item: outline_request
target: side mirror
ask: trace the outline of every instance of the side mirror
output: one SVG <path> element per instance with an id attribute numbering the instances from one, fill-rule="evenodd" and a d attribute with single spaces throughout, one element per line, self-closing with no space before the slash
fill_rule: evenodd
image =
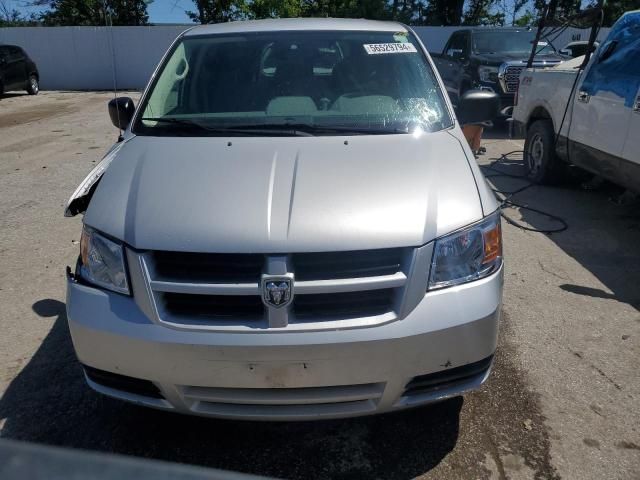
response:
<path id="1" fill-rule="evenodd" d="M 570 57 L 573 56 L 571 50 L 567 49 L 560 49 L 559 52 L 561 55 L 570 56 Z"/>
<path id="2" fill-rule="evenodd" d="M 123 130 L 127 128 L 133 117 L 135 110 L 134 101 L 128 97 L 118 97 L 109 101 L 108 106 L 109 115 L 112 123 L 117 128 Z"/>
<path id="3" fill-rule="evenodd" d="M 460 124 L 465 124 L 476 123 L 493 120 L 498 116 L 500 108 L 500 96 L 494 92 L 483 90 L 469 90 L 462 95 L 458 104 L 457 115 Z"/>

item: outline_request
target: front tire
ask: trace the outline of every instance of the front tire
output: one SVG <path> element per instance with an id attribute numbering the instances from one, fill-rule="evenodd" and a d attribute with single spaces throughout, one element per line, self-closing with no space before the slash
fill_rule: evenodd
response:
<path id="1" fill-rule="evenodd" d="M 565 175 L 565 165 L 560 158 L 557 157 L 555 150 L 555 134 L 551 120 L 537 120 L 528 128 L 524 148 L 524 162 L 527 172 L 527 177 L 535 183 L 544 184 L 555 184 L 562 180 Z"/>
<path id="2" fill-rule="evenodd" d="M 37 95 L 39 92 L 39 84 L 38 79 L 35 75 L 31 75 L 28 80 L 28 85 L 26 90 L 29 95 Z"/>

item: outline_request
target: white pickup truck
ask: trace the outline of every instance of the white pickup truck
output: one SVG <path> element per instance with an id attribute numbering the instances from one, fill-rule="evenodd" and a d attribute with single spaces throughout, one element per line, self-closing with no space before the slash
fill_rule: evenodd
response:
<path id="1" fill-rule="evenodd" d="M 560 178 L 569 164 L 582 168 L 635 192 L 640 192 L 640 10 L 625 13 L 616 23 L 603 43 L 593 55 L 584 69 L 580 69 L 584 56 L 549 69 L 527 69 L 522 72 L 513 116 L 515 136 L 525 137 L 525 163 L 529 178 L 540 183 L 552 183 Z"/>

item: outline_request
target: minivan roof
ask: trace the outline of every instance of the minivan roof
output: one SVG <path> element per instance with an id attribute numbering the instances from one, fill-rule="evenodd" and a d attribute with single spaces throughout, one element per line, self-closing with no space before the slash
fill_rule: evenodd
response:
<path id="1" fill-rule="evenodd" d="M 227 33 L 265 32 L 274 31 L 321 30 L 368 31 L 399 32 L 407 32 L 406 27 L 399 23 L 359 19 L 313 18 L 287 18 L 285 19 L 272 19 L 249 21 L 239 21 L 197 26 L 184 32 L 184 36 L 192 36 Z"/>

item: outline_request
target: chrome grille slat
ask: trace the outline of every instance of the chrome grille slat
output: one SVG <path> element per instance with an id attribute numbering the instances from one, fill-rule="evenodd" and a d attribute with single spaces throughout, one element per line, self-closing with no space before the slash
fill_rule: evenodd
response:
<path id="1" fill-rule="evenodd" d="M 505 70 L 505 89 L 507 93 L 515 93 L 518 86 L 520 73 L 527 67 L 524 66 L 508 66 Z"/>
<path id="2" fill-rule="evenodd" d="M 329 280 L 296 281 L 296 294 L 336 293 L 401 287 L 406 281 L 406 276 L 402 271 L 394 274 L 384 276 Z M 184 293 L 198 295 L 261 295 L 260 288 L 257 283 L 220 284 L 204 283 L 185 283 L 170 281 L 151 280 L 150 285 L 153 291 L 162 292 Z"/>
<path id="3" fill-rule="evenodd" d="M 183 283 L 172 281 L 166 281 L 150 280 L 151 289 L 158 292 L 166 292 L 181 293 L 197 295 L 260 295 L 260 286 L 256 283 L 249 283 L 227 284 L 221 283 L 217 284 L 207 283 Z"/>
<path id="4" fill-rule="evenodd" d="M 526 62 L 522 61 L 523 62 L 507 63 L 502 64 L 499 70 L 498 76 L 500 85 L 504 93 L 514 93 L 517 91 L 519 83 L 519 78 L 522 71 L 527 68 L 526 66 Z M 532 68 L 547 68 L 555 66 L 563 62 L 560 61 L 551 60 L 545 60 L 541 61 L 534 61 Z"/>

